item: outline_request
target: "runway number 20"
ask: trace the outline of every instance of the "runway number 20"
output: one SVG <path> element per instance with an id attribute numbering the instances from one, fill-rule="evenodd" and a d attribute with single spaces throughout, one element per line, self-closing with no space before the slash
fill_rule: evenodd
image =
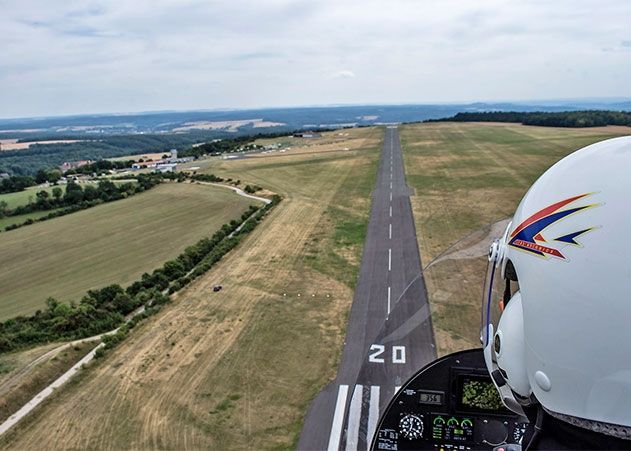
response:
<path id="1" fill-rule="evenodd" d="M 386 346 L 378 344 L 373 344 L 370 348 L 371 353 L 369 355 L 369 362 L 374 363 L 385 363 L 385 358 L 382 356 L 386 350 Z M 392 346 L 391 351 L 392 359 L 392 363 L 399 364 L 399 363 L 406 364 L 406 353 L 405 346 Z"/>

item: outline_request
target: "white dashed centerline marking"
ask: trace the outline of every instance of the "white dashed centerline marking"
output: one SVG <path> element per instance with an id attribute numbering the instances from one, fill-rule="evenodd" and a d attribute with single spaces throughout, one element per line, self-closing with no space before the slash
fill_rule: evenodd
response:
<path id="1" fill-rule="evenodd" d="M 392 239 L 392 224 L 389 224 L 389 239 Z"/>
<path id="2" fill-rule="evenodd" d="M 391 249 L 389 249 L 388 258 L 388 270 L 391 271 L 391 261 L 392 263 L 391 256 Z"/>
<path id="3" fill-rule="evenodd" d="M 390 206 L 389 209 L 389 216 L 392 217 L 392 206 Z"/>
<path id="4" fill-rule="evenodd" d="M 392 200 L 392 192 L 390 192 L 389 197 L 390 203 Z"/>
<path id="5" fill-rule="evenodd" d="M 393 184 L 394 183 L 390 182 L 390 189 L 392 189 Z"/>
<path id="6" fill-rule="evenodd" d="M 391 306 L 391 288 L 392 287 L 388 286 L 387 297 L 387 312 L 388 316 L 390 314 Z"/>
<path id="7" fill-rule="evenodd" d="M 338 451 L 341 437 L 348 390 L 348 385 L 340 385 L 339 387 L 337 400 L 330 435 L 328 446 L 328 451 Z"/>

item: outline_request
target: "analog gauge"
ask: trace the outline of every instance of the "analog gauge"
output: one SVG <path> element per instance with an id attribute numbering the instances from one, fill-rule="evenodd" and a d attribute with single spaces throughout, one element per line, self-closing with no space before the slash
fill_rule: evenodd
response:
<path id="1" fill-rule="evenodd" d="M 423 425 L 422 416 L 420 416 L 409 414 L 405 414 L 407 415 L 402 416 L 399 422 L 399 431 L 403 437 L 412 440 L 422 437 L 423 431 Z"/>

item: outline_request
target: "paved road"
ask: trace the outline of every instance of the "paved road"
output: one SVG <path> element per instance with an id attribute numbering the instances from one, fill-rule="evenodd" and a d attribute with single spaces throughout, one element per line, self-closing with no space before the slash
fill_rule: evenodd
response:
<path id="1" fill-rule="evenodd" d="M 376 428 L 379 416 L 397 389 L 422 366 L 435 359 L 435 348 L 424 281 L 421 274 L 421 264 L 405 173 L 398 131 L 395 127 L 387 127 L 376 185 L 373 195 L 371 213 L 358 281 L 351 310 L 344 349 L 336 380 L 325 388 L 315 399 L 309 409 L 298 445 L 298 450 L 349 450 L 366 449 Z"/>

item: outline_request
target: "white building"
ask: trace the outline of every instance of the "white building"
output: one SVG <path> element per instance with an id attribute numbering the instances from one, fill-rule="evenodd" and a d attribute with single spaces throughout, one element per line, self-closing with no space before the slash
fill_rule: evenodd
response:
<path id="1" fill-rule="evenodd" d="M 156 172 L 164 173 L 171 172 L 176 172 L 177 168 L 177 164 L 173 163 L 164 163 L 156 165 Z"/>

